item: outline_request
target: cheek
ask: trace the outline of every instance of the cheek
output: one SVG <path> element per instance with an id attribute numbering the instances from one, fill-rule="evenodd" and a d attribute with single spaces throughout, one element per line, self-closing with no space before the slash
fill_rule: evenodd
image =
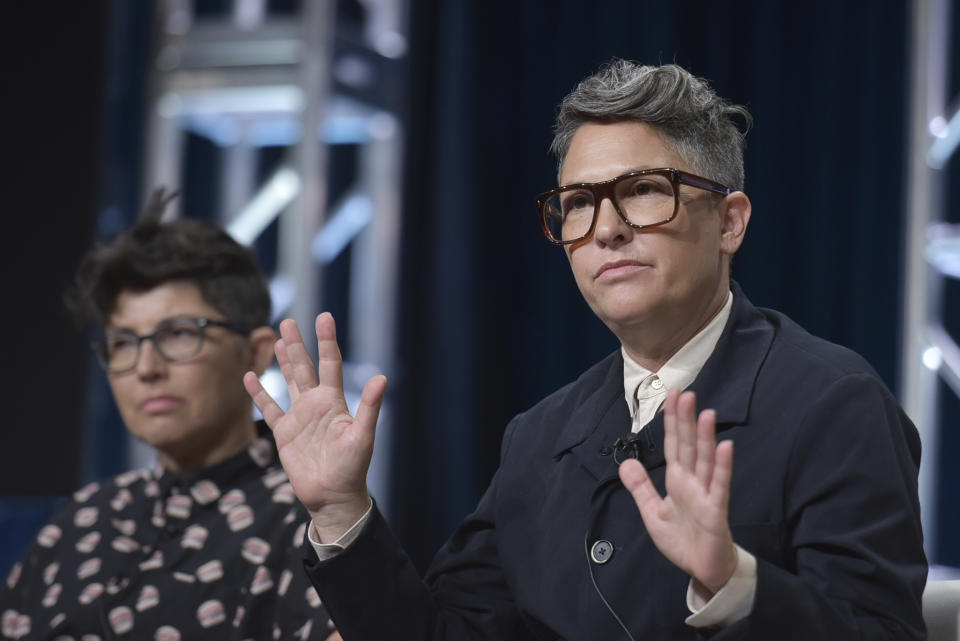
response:
<path id="1" fill-rule="evenodd" d="M 590 283 L 592 279 L 588 277 L 587 268 L 582 261 L 577 261 L 571 257 L 570 261 L 571 271 L 576 284 L 582 295 L 589 301 L 591 297 Z"/>
<path id="2" fill-rule="evenodd" d="M 564 247 L 564 252 L 570 267 L 575 277 L 579 281 L 586 270 L 587 266 L 590 262 L 589 247 L 574 248 L 569 245 Z"/>
<path id="3" fill-rule="evenodd" d="M 135 403 L 134 397 L 135 387 L 127 377 L 109 377 L 108 381 L 115 403 L 121 411 L 125 411 L 132 407 Z"/>
<path id="4" fill-rule="evenodd" d="M 210 363 L 211 367 L 206 368 L 202 371 L 191 372 L 190 380 L 185 380 L 181 383 L 189 390 L 192 398 L 197 407 L 203 407 L 206 411 L 217 412 L 226 411 L 237 403 L 238 399 L 245 400 L 249 399 L 243 386 L 242 378 L 246 370 L 239 358 L 232 358 L 216 363 Z"/>

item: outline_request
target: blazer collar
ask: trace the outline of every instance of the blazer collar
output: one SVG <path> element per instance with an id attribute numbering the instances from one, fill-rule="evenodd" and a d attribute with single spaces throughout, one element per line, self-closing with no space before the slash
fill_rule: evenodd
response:
<path id="1" fill-rule="evenodd" d="M 574 386 L 574 390 L 581 385 L 590 385 L 592 380 L 600 379 L 599 385 L 581 402 L 575 406 L 564 426 L 559 433 L 552 454 L 557 459 L 565 452 L 581 444 L 604 423 L 608 428 L 611 421 L 618 422 L 618 417 L 625 416 L 629 427 L 629 414 L 623 394 L 623 360 L 619 349 L 586 373 Z M 618 405 L 622 406 L 622 412 L 617 411 Z M 624 431 L 621 424 L 617 433 Z"/>
<path id="2" fill-rule="evenodd" d="M 735 281 L 730 281 L 734 299 L 729 320 L 713 352 L 694 381 L 688 388 L 696 392 L 698 409 L 713 408 L 717 413 L 718 431 L 746 422 L 755 383 L 774 337 L 774 329 L 759 310 L 751 304 Z M 623 357 L 618 350 L 587 373 L 573 387 L 597 385 L 573 410 L 558 436 L 553 451 L 554 458 L 559 460 L 568 450 L 576 453 L 584 464 L 599 478 L 606 476 L 613 456 L 599 456 L 595 450 L 606 445 L 611 447 L 616 438 L 626 436 L 630 428 L 629 412 L 623 394 Z M 661 449 L 663 429 L 662 414 L 658 414 L 644 429 L 657 444 L 657 452 Z M 662 462 L 662 452 L 648 462 L 655 464 Z M 599 384 L 591 382 L 599 379 Z"/>
<path id="3" fill-rule="evenodd" d="M 756 380 L 769 351 L 775 334 L 774 328 L 759 310 L 751 304 L 736 281 L 730 281 L 734 297 L 730 318 L 714 350 L 695 380 L 688 388 L 697 393 L 697 409 L 714 408 L 717 415 L 718 430 L 737 424 L 746 423 Z"/>

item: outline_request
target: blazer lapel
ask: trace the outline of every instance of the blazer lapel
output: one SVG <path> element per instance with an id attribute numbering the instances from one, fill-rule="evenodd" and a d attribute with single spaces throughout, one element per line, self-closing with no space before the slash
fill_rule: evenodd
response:
<path id="1" fill-rule="evenodd" d="M 716 347 L 699 374 L 689 388 L 697 393 L 697 409 L 714 408 L 717 414 L 718 431 L 747 421 L 754 384 L 774 337 L 774 330 L 764 321 L 762 313 L 748 301 L 737 283 L 731 281 L 734 299 L 730 317 Z M 614 443 L 630 433 L 630 418 L 623 391 L 623 360 L 619 349 L 611 357 L 597 389 L 573 408 L 555 443 L 553 455 L 557 461 L 567 455 L 574 456 L 598 480 L 605 480 L 616 475 L 617 463 L 623 456 L 613 456 Z M 662 410 L 639 433 L 638 458 L 649 471 L 664 464 L 663 447 L 664 426 Z M 585 380 L 580 383 L 589 388 L 591 381 Z"/>
<path id="2" fill-rule="evenodd" d="M 628 433 L 630 425 L 629 413 L 623 393 L 623 362 L 621 353 L 618 349 L 608 360 L 609 364 L 596 390 L 574 408 L 559 435 L 552 454 L 557 461 L 568 455 L 574 456 L 597 480 L 609 476 L 611 471 L 617 472 L 612 451 L 614 442 Z M 589 385 L 589 381 L 584 381 L 584 385 Z"/>
<path id="3" fill-rule="evenodd" d="M 734 425 L 746 423 L 755 382 L 774 338 L 774 330 L 764 319 L 762 313 L 749 302 L 736 282 L 732 280 L 731 285 L 734 297 L 730 318 L 715 348 L 689 389 L 697 393 L 697 410 L 711 408 L 716 411 L 718 431 Z"/>

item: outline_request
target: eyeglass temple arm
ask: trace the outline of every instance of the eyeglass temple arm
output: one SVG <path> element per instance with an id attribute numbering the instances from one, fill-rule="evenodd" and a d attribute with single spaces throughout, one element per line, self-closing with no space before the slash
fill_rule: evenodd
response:
<path id="1" fill-rule="evenodd" d="M 717 182 L 684 172 L 678 172 L 679 181 L 685 184 L 717 193 L 728 195 L 733 192 L 733 190 Z"/>

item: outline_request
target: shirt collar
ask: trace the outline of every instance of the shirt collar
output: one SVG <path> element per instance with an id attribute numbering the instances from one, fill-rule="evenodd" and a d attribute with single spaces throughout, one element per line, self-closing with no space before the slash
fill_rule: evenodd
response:
<path id="1" fill-rule="evenodd" d="M 185 477 L 178 476 L 166 468 L 158 460 L 153 471 L 154 480 L 158 482 L 161 494 L 168 494 L 174 486 L 184 491 L 198 486 L 203 482 L 210 482 L 219 487 L 227 487 L 237 484 L 242 477 L 253 474 L 261 474 L 279 461 L 275 443 L 269 429 L 263 421 L 258 421 L 256 426 L 257 430 L 257 438 L 248 446 L 231 457 L 212 466 Z"/>
<path id="2" fill-rule="evenodd" d="M 712 318 L 708 324 L 686 343 L 655 373 L 663 383 L 663 391 L 671 388 L 684 389 L 692 383 L 713 351 L 723 331 L 731 312 L 733 296 L 729 291 L 726 300 L 720 311 Z M 632 419 L 635 413 L 634 392 L 640 383 L 654 373 L 641 366 L 628 355 L 625 348 L 621 346 L 624 365 L 624 394 Z"/>

